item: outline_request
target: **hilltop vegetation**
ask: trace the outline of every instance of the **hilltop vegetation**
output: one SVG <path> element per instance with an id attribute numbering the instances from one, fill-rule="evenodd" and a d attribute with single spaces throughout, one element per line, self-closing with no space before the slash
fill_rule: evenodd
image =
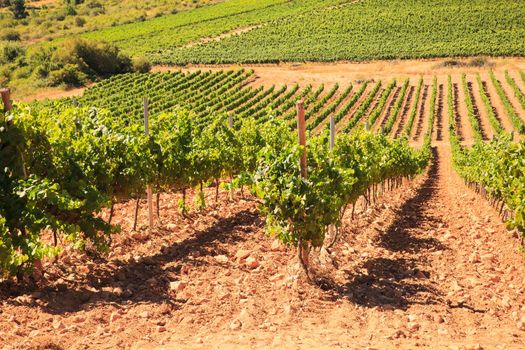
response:
<path id="1" fill-rule="evenodd" d="M 16 18 L 11 9 L 15 0 L 0 0 L 0 26 L 2 33 L 0 40 L 4 40 L 5 33 L 15 33 L 22 43 L 32 43 L 100 29 L 134 22 L 138 22 L 153 18 L 175 13 L 204 5 L 218 2 L 218 0 L 153 0 L 137 1 L 125 0 L 121 1 L 109 0 L 65 0 L 43 1 L 25 1 L 25 14 Z"/>
<path id="2" fill-rule="evenodd" d="M 365 0 L 361 1 L 339 0 L 314 1 L 310 0 L 287 1 L 283 0 L 230 0 L 223 3 L 177 14 L 88 33 L 89 38 L 103 39 L 113 42 L 131 55 L 147 56 L 153 63 L 174 64 L 201 63 L 251 63 L 289 61 L 320 61 L 384 59 L 490 55 L 495 56 L 519 56 L 525 54 L 525 28 L 521 25 L 525 10 L 525 2 L 514 0 L 496 0 L 489 3 L 482 0 L 473 0 L 466 3 L 460 0 Z M 232 34 L 217 40 L 205 40 L 225 33 Z"/>
<path id="3" fill-rule="evenodd" d="M 108 28 L 104 30 L 87 33 L 86 37 L 94 39 L 103 39 L 114 43 L 132 55 L 146 55 L 151 59 L 159 61 L 161 56 L 171 55 L 172 51 L 204 38 L 208 38 L 237 29 L 261 25 L 273 21 L 278 21 L 290 16 L 296 16 L 302 13 L 332 5 L 345 2 L 341 0 L 300 0 L 296 1 L 282 0 L 229 0 L 213 6 L 203 7 L 195 10 L 154 19 L 153 20 Z"/>
<path id="4" fill-rule="evenodd" d="M 151 18 L 172 14 L 204 5 L 217 2 L 216 0 L 169 1 L 163 0 L 130 1 L 96 0 L 67 0 L 45 1 L 0 0 L 0 86 L 8 86 L 15 89 L 18 96 L 27 94 L 37 88 L 52 86 L 62 86 L 66 87 L 81 86 L 87 83 L 112 74 L 133 71 L 132 57 L 121 53 L 120 49 L 114 45 L 108 44 L 103 40 L 89 41 L 78 40 L 78 35 L 82 33 L 128 23 L 144 21 Z M 149 65 L 139 56 L 136 60 L 136 70 L 143 71 Z"/>

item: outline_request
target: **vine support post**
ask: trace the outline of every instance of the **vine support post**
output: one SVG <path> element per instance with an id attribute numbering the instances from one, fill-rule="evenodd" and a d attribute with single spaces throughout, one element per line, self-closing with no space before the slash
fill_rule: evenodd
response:
<path id="1" fill-rule="evenodd" d="M 229 113 L 228 116 L 228 123 L 230 128 L 233 129 L 234 125 L 233 121 L 233 117 L 231 113 Z"/>
<path id="2" fill-rule="evenodd" d="M 333 116 L 331 116 L 330 119 L 330 151 L 332 151 L 334 147 L 335 143 L 335 137 L 336 133 L 335 126 L 335 121 Z"/>
<path id="3" fill-rule="evenodd" d="M 229 196 L 229 200 L 232 201 L 233 201 L 233 176 L 230 176 Z M 228 121 L 229 127 L 233 132 L 234 127 L 233 118 L 232 112 L 228 113 Z"/>
<path id="4" fill-rule="evenodd" d="M 303 152 L 301 156 L 300 163 L 301 176 L 306 179 L 307 175 L 307 164 L 306 141 L 306 126 L 304 108 L 304 101 L 298 101 L 296 107 L 297 105 L 297 124 L 299 143 L 303 148 Z"/>
<path id="5" fill-rule="evenodd" d="M 149 227 L 150 231 L 153 227 L 153 205 L 152 192 L 152 188 L 150 184 L 148 184 L 147 187 L 147 201 L 148 209 Z M 148 101 L 147 97 L 143 97 L 144 115 L 144 123 L 145 135 L 149 135 L 149 118 Z"/>
<path id="6" fill-rule="evenodd" d="M 335 126 L 335 121 L 333 116 L 330 116 L 329 126 L 330 134 L 329 147 L 332 152 L 335 144 L 335 137 L 336 133 Z M 331 239 L 333 235 L 333 241 L 329 244 L 328 248 L 331 248 L 335 243 L 337 239 L 336 229 L 333 225 L 329 225 L 328 229 L 331 237 Z"/>
<path id="7" fill-rule="evenodd" d="M 304 106 L 304 102 L 302 100 L 297 102 L 296 106 L 297 110 L 297 123 L 298 137 L 299 145 L 303 147 L 303 148 L 300 160 L 300 170 L 302 179 L 307 177 L 307 160 L 306 137 L 306 127 Z M 298 245 L 298 257 L 301 264 L 309 281 L 310 279 L 311 281 L 308 270 L 309 260 L 309 249 L 308 242 L 303 242 L 303 238 L 299 236 Z"/>
<path id="8" fill-rule="evenodd" d="M 0 91 L 1 98 L 3 102 L 4 106 L 4 111 L 7 112 L 11 110 L 12 108 L 11 98 L 10 93 L 11 93 L 9 88 L 2 88 Z"/>

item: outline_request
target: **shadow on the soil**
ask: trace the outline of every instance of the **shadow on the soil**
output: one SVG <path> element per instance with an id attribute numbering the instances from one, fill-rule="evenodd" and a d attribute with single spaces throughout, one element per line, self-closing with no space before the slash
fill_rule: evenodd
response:
<path id="1" fill-rule="evenodd" d="M 37 290 L 44 311 L 54 314 L 59 314 L 87 309 L 106 304 L 151 303 L 164 303 L 169 305 L 173 308 L 177 308 L 178 302 L 170 291 L 169 285 L 170 281 L 178 280 L 181 273 L 186 273 L 185 268 L 193 268 L 207 264 L 205 260 L 197 258 L 204 256 L 213 256 L 226 253 L 220 248 L 220 244 L 234 244 L 252 238 L 248 236 L 258 231 L 253 229 L 253 225 L 258 225 L 259 217 L 255 211 L 245 210 L 226 218 L 221 218 L 211 226 L 195 233 L 185 240 L 163 248 L 155 255 L 128 261 L 117 260 L 110 263 L 101 259 L 99 266 L 89 273 L 85 280 L 79 283 L 83 287 L 79 289 L 75 288 L 75 283 L 64 282 L 64 284 L 52 287 L 45 287 Z M 9 298 L 6 303 L 21 304 L 16 298 Z M 31 290 L 19 290 L 16 294 L 31 292 Z M 0 289 L 6 289 L 0 285 Z M 164 266 L 169 263 L 168 267 Z"/>
<path id="2" fill-rule="evenodd" d="M 347 282 L 343 285 L 338 285 L 329 279 L 323 278 L 317 281 L 321 289 L 332 290 L 334 298 L 346 298 L 358 305 L 369 307 L 375 307 L 405 309 L 412 304 L 434 304 L 439 302 L 439 292 L 426 281 L 430 273 L 417 268 L 422 263 L 421 256 L 417 259 L 411 258 L 376 258 L 368 259 L 352 271 L 347 271 Z M 443 250 L 447 247 L 436 239 L 416 237 L 413 233 L 414 229 L 437 227 L 442 222 L 440 218 L 429 215 L 424 211 L 437 190 L 438 157 L 437 150 L 433 148 L 433 159 L 427 178 L 417 191 L 416 195 L 406 202 L 396 213 L 396 219 L 376 240 L 377 245 L 389 251 L 415 253 L 424 250 Z"/>
<path id="3" fill-rule="evenodd" d="M 433 156 L 433 160 L 429 169 L 427 178 L 417 191 L 416 195 L 404 203 L 396 213 L 396 220 L 378 238 L 378 244 L 382 247 L 390 251 L 415 253 L 423 249 L 443 250 L 447 248 L 438 240 L 434 238 L 422 238 L 413 235 L 412 231 L 415 229 L 429 229 L 437 227 L 441 224 L 444 224 L 441 218 L 427 214 L 425 210 L 432 198 L 437 193 L 437 185 L 436 185 L 439 167 L 437 149 L 432 150 Z"/>

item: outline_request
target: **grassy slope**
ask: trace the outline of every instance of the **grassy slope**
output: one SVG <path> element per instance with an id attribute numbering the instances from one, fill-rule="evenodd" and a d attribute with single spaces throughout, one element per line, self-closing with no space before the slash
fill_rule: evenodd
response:
<path id="1" fill-rule="evenodd" d="M 366 0 L 320 11 L 319 7 L 325 7 L 337 1 L 299 1 L 283 4 L 278 0 L 250 1 L 232 0 L 219 5 L 122 27 L 118 27 L 90 34 L 91 37 L 105 38 L 114 41 L 133 54 L 145 54 L 156 63 L 228 63 L 245 62 L 358 60 L 447 56 L 505 55 L 520 56 L 525 54 L 525 28 L 522 24 L 525 16 L 525 2 L 518 0 L 495 0 L 488 2 L 483 0 Z M 186 43 L 201 37 L 216 35 L 234 28 L 267 22 L 271 24 L 240 35 L 192 47 L 181 47 Z M 221 10 L 239 3 L 249 11 L 240 14 Z M 205 12 L 222 18 L 203 21 L 200 15 Z M 191 24 L 177 25 L 187 17 L 199 18 Z M 278 3 L 274 6 L 264 7 L 271 3 Z"/>
<path id="2" fill-rule="evenodd" d="M 68 7 L 63 0 L 53 0 L 45 2 L 34 2 L 26 1 L 28 12 L 28 17 L 21 20 L 14 20 L 9 10 L 5 8 L 0 9 L 0 28 L 18 32 L 24 45 L 62 37 L 124 24 L 169 14 L 175 11 L 189 10 L 199 6 L 215 3 L 223 0 L 144 0 L 140 1 L 130 0 L 84 0 L 77 5 Z"/>

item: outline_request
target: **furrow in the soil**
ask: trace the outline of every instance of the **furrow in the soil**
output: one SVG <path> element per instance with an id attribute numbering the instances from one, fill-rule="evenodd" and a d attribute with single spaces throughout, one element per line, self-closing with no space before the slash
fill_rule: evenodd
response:
<path id="1" fill-rule="evenodd" d="M 392 130 L 395 130 L 394 134 L 394 138 L 398 138 L 402 132 L 409 115 L 411 109 L 414 103 L 414 96 L 416 87 L 411 85 L 409 88 L 408 93 L 406 94 L 404 103 L 400 113 Z"/>

